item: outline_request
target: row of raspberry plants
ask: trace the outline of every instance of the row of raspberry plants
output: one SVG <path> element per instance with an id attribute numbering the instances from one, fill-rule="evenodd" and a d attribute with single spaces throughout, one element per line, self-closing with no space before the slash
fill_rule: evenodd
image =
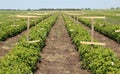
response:
<path id="1" fill-rule="evenodd" d="M 26 29 L 27 27 L 26 23 L 27 25 L 26 21 L 28 20 L 25 21 L 24 19 L 19 19 L 21 20 L 17 20 L 15 24 L 20 26 L 12 26 L 13 22 L 9 22 L 9 21 L 0 25 L 0 41 L 2 41 L 6 40 L 6 39 L 14 36 L 20 33 Z M 35 25 L 35 21 L 36 21 L 36 24 L 40 22 L 40 20 L 41 22 L 43 18 L 44 19 L 48 17 L 49 15 L 45 16 L 39 18 L 35 20 L 33 20 L 33 18 L 30 22 L 30 27 L 34 26 Z"/>
<path id="2" fill-rule="evenodd" d="M 103 46 L 95 46 L 95 45 L 91 47 L 91 45 L 84 45 L 79 42 L 84 41 L 90 41 L 90 36 L 89 32 L 85 29 L 81 25 L 74 23 L 74 21 L 70 19 L 71 18 L 65 16 L 64 18 L 66 23 L 66 27 L 71 38 L 73 43 L 77 46 L 76 47 L 80 54 L 80 57 L 82 61 L 83 65 L 85 68 L 90 70 L 92 74 L 120 74 L 120 60 L 111 49 L 106 48 Z"/>
<path id="3" fill-rule="evenodd" d="M 33 74 L 33 72 L 36 67 L 35 67 L 37 62 L 40 60 L 40 52 L 44 46 L 45 44 L 46 37 L 51 28 L 54 24 L 56 20 L 57 16 L 58 15 L 54 15 L 46 19 L 42 22 L 37 24 L 36 26 L 31 28 L 30 30 L 30 34 L 29 38 L 30 38 L 29 40 L 31 41 L 36 40 L 40 40 L 40 42 L 34 43 L 27 43 L 26 40 L 26 36 L 21 37 L 18 43 L 13 49 L 13 50 L 10 51 L 9 54 L 5 55 L 0 61 L 0 74 Z"/>
<path id="4" fill-rule="evenodd" d="M 120 43 L 120 33 L 116 33 L 115 30 L 120 30 L 120 26 L 118 25 L 114 25 L 107 22 L 100 21 L 96 20 L 94 26 L 95 24 L 95 30 L 104 35 L 114 40 L 118 43 Z M 80 19 L 78 20 L 89 27 L 91 27 L 91 23 L 90 20 L 86 19 Z"/>

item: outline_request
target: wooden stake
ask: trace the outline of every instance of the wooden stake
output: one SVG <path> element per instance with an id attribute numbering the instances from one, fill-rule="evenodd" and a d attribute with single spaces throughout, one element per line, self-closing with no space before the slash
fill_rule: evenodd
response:
<path id="1" fill-rule="evenodd" d="M 92 16 L 90 17 L 78 17 L 80 18 L 84 18 L 91 19 L 91 42 L 79 42 L 82 44 L 95 45 L 105 45 L 105 43 L 100 43 L 94 42 L 94 19 L 105 19 L 105 16 L 100 17 L 102 16 Z M 79 16 L 77 14 L 69 14 L 72 15 L 76 15 Z M 77 20 L 78 22 L 78 18 L 77 16 Z"/>
<path id="2" fill-rule="evenodd" d="M 120 32 L 120 30 L 115 30 L 115 32 Z"/>
<path id="3" fill-rule="evenodd" d="M 105 19 L 105 17 L 100 17 L 94 16 L 96 17 L 83 17 L 81 18 L 86 18 L 91 19 L 91 42 L 82 42 L 80 43 L 84 44 L 97 45 L 105 45 L 105 43 L 100 43 L 94 42 L 94 19 Z"/>
<path id="4" fill-rule="evenodd" d="M 26 13 L 28 14 L 39 15 L 46 15 L 50 13 L 43 13 L 45 14 L 41 13 L 42 14 L 36 13 Z"/>
<path id="5" fill-rule="evenodd" d="M 28 43 L 36 43 L 41 41 L 39 40 L 36 40 L 32 41 L 28 41 Z"/>
<path id="6" fill-rule="evenodd" d="M 29 32 L 30 22 L 30 18 L 28 16 L 27 25 L 27 41 L 29 41 Z"/>
<path id="7" fill-rule="evenodd" d="M 105 17 L 91 16 L 93 17 L 79 17 L 82 18 L 86 18 L 91 19 L 91 30 L 92 28 L 91 33 L 91 42 L 95 41 L 94 40 L 94 19 L 105 19 Z"/>
<path id="8" fill-rule="evenodd" d="M 100 45 L 105 46 L 105 43 L 101 43 L 93 42 L 81 42 L 83 41 L 79 42 L 82 44 L 93 45 Z"/>
<path id="9" fill-rule="evenodd" d="M 100 17 L 102 16 L 93 16 L 89 17 L 79 17 L 81 18 L 85 18 L 92 19 L 90 18 L 95 19 L 105 19 L 105 17 L 104 16 Z"/>
<path id="10" fill-rule="evenodd" d="M 93 42 L 94 38 L 94 21 L 92 17 L 91 21 L 91 25 L 92 23 L 91 28 L 92 28 L 91 33 L 91 42 Z"/>
<path id="11" fill-rule="evenodd" d="M 30 18 L 35 18 L 39 16 L 27 16 L 21 15 L 17 15 L 17 17 L 22 18 L 27 18 L 27 41 L 29 41 L 29 34 L 30 22 Z"/>

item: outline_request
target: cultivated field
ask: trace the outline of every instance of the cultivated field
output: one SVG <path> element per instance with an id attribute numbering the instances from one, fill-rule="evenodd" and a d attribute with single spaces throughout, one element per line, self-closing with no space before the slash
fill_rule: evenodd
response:
<path id="1" fill-rule="evenodd" d="M 120 74 L 120 10 L 82 10 L 80 11 L 0 11 L 0 74 Z"/>

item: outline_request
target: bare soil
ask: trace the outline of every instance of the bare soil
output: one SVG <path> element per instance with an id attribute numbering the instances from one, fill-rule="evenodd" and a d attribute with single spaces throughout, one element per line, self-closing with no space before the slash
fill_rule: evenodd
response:
<path id="1" fill-rule="evenodd" d="M 42 58 L 41 60 L 42 61 L 37 64 L 37 70 L 33 73 L 36 74 L 89 74 L 91 73 L 86 70 L 83 70 L 81 65 L 80 62 L 80 58 L 79 54 L 75 48 L 75 47 L 72 43 L 70 38 L 65 27 L 65 24 L 63 19 L 62 16 L 59 16 L 55 24 L 52 28 L 48 36 L 46 41 L 46 45 L 43 49 L 43 51 L 44 52 L 40 53 Z"/>
<path id="2" fill-rule="evenodd" d="M 119 44 L 115 41 L 111 39 L 100 33 L 96 31 L 94 31 L 94 39 L 98 40 L 98 41 L 106 44 L 105 47 L 112 49 L 116 54 L 119 58 L 120 56 L 120 44 Z M 86 28 L 89 32 L 90 33 L 91 33 L 91 29 L 87 26 L 81 23 L 82 22 L 76 22 L 80 24 L 84 27 L 85 27 L 85 30 Z"/>
<path id="3" fill-rule="evenodd" d="M 26 34 L 27 31 L 26 30 L 21 33 L 13 37 L 9 38 L 6 40 L 0 43 L 0 58 L 7 54 L 16 44 L 18 42 L 19 38 L 25 34 Z"/>

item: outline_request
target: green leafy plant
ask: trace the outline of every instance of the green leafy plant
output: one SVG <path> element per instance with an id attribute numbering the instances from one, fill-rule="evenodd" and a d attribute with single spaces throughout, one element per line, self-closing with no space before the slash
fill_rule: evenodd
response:
<path id="1" fill-rule="evenodd" d="M 37 24 L 36 26 L 31 28 L 30 31 L 30 41 L 35 40 L 40 40 L 39 42 L 35 43 L 27 43 L 26 38 L 26 36 L 21 37 L 18 43 L 18 45 L 15 45 L 17 46 L 13 48 L 11 52 L 3 57 L 0 61 L 0 74 L 33 74 L 33 72 L 36 67 L 36 63 L 40 60 L 41 56 L 40 57 L 40 52 L 44 46 L 45 44 L 46 37 L 49 32 L 51 28 L 54 24 L 56 20 L 57 16 L 58 15 L 53 15 L 55 16 L 52 16 L 46 19 L 42 22 Z"/>
<path id="2" fill-rule="evenodd" d="M 80 57 L 82 61 L 83 65 L 85 68 L 90 70 L 92 74 L 119 74 L 120 72 L 120 60 L 111 49 L 106 48 L 102 46 L 98 46 L 84 45 L 79 42 L 84 41 L 90 41 L 90 36 L 87 30 L 84 29 L 83 26 L 77 24 L 73 22 L 74 21 L 67 16 L 64 16 L 64 19 L 66 23 L 66 27 L 71 38 L 74 44 L 75 44 L 78 51 L 80 53 Z"/>

